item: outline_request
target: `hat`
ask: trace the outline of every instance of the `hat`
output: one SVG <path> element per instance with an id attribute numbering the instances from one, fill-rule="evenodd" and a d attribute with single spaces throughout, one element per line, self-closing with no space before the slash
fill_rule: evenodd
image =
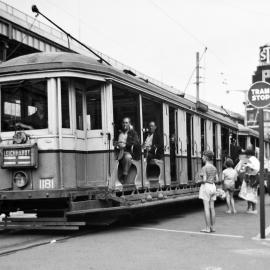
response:
<path id="1" fill-rule="evenodd" d="M 214 156 L 214 155 L 213 151 L 209 150 L 205 150 L 203 153 L 203 155 L 207 157 L 208 159 L 212 160 Z"/>

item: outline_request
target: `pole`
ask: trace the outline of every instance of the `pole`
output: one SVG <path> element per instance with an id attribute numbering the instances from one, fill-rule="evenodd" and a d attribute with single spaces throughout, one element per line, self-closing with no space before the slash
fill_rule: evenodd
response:
<path id="1" fill-rule="evenodd" d="M 200 85 L 199 79 L 200 81 L 199 72 L 199 64 L 200 66 L 199 52 L 196 52 L 196 102 L 200 101 L 199 100 L 199 83 Z"/>
<path id="2" fill-rule="evenodd" d="M 264 113 L 263 109 L 259 109 L 259 139 L 260 153 L 259 157 L 260 161 L 260 233 L 261 239 L 264 239 L 265 237 L 265 206 L 264 177 Z"/>

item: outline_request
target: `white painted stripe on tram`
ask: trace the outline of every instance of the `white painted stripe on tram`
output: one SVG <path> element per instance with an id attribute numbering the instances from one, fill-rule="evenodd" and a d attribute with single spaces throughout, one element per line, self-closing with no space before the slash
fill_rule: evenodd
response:
<path id="1" fill-rule="evenodd" d="M 197 232 L 193 231 L 179 230 L 165 229 L 161 228 L 145 227 L 128 227 L 131 228 L 141 230 L 145 230 L 160 231 L 167 232 L 178 233 L 189 234 L 202 235 L 206 235 L 219 237 L 234 238 L 244 238 L 244 236 L 240 235 L 221 234 L 215 233 L 211 233 Z"/>

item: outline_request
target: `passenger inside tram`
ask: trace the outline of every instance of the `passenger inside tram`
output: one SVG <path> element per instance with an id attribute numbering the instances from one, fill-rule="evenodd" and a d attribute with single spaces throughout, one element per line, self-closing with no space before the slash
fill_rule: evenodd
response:
<path id="1" fill-rule="evenodd" d="M 124 185 L 125 183 L 126 185 L 128 176 L 129 170 L 132 164 L 132 160 L 139 160 L 141 155 L 141 147 L 139 142 L 139 138 L 137 133 L 133 128 L 131 124 L 131 121 L 129 117 L 125 117 L 122 122 L 122 127 L 120 131 L 119 132 L 118 139 L 114 144 L 116 149 L 117 155 L 117 159 L 118 159 L 123 171 L 122 176 L 120 180 Z"/>
<path id="2" fill-rule="evenodd" d="M 37 129 L 43 129 L 47 127 L 47 117 L 46 108 L 44 104 L 41 100 L 39 100 L 35 102 L 34 106 L 36 111 L 32 114 L 24 118 L 22 122 L 18 122 L 15 124 L 17 128 L 18 127 L 28 130 Z"/>
<path id="3" fill-rule="evenodd" d="M 148 163 L 153 159 L 162 159 L 162 158 L 164 154 L 164 150 L 163 141 L 162 137 L 159 132 L 155 122 L 153 121 L 152 120 L 149 124 L 149 127 L 148 132 L 143 145 L 145 158 L 146 158 Z"/>
<path id="4" fill-rule="evenodd" d="M 30 81 L 25 81 L 7 85 L 3 85 L 1 88 L 1 132 L 10 131 L 14 131 L 19 128 L 26 129 L 44 129 L 48 127 L 47 106 L 47 80 L 28 80 Z"/>

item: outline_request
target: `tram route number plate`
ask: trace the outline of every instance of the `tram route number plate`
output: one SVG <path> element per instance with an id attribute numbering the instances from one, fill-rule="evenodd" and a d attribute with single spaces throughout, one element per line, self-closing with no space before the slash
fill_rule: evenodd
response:
<path id="1" fill-rule="evenodd" d="M 54 178 L 41 178 L 39 181 L 39 188 L 44 190 L 45 189 L 54 189 Z"/>

